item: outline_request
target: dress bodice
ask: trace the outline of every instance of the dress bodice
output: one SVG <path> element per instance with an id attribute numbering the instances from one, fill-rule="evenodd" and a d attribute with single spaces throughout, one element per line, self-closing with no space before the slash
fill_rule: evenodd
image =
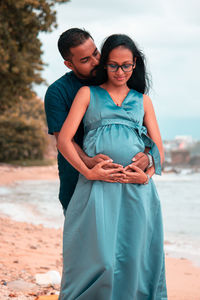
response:
<path id="1" fill-rule="evenodd" d="M 83 120 L 85 128 L 96 122 L 107 119 L 118 119 L 131 121 L 136 123 L 137 125 L 142 126 L 143 122 L 144 111 L 143 106 L 143 95 L 135 90 L 131 89 L 123 101 L 121 107 L 116 105 L 107 91 L 99 86 L 91 86 L 90 89 L 90 103 L 86 113 Z"/>
<path id="2" fill-rule="evenodd" d="M 143 124 L 144 111 L 143 104 L 143 94 L 131 89 L 123 101 L 121 106 L 117 106 L 114 102 L 109 94 L 105 89 L 98 86 L 90 86 L 90 102 L 87 110 L 83 118 L 84 128 L 85 133 L 84 142 L 88 143 L 92 139 L 94 143 L 97 139 L 92 137 L 100 134 L 99 128 L 105 129 L 106 126 L 119 125 L 123 125 L 129 128 L 137 134 L 138 138 L 138 142 L 143 142 L 145 147 L 150 148 L 150 154 L 153 156 L 155 168 L 155 172 L 161 175 L 160 155 L 157 147 L 153 140 L 148 136 L 146 127 Z M 131 133 L 129 139 L 131 139 Z M 140 151 L 140 148 L 137 149 Z M 116 130 L 115 133 L 116 136 Z M 112 138 L 112 132 L 111 135 Z"/>

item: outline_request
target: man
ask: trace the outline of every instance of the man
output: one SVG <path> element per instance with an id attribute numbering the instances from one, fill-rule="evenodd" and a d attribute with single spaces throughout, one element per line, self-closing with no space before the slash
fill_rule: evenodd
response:
<path id="1" fill-rule="evenodd" d="M 60 37 L 58 41 L 58 48 L 64 60 L 64 64 L 72 71 L 64 75 L 49 86 L 45 96 L 45 108 L 48 126 L 48 133 L 53 135 L 57 138 L 63 123 L 67 116 L 74 98 L 79 88 L 85 85 L 91 85 L 93 82 L 92 72 L 98 64 L 100 58 L 100 54 L 91 36 L 87 31 L 76 28 L 72 28 L 64 32 Z M 81 123 L 74 139 L 78 153 L 81 158 L 88 167 L 92 168 L 104 160 L 104 164 L 101 163 L 99 167 L 104 169 L 104 180 L 111 182 L 119 181 L 123 179 L 125 175 L 117 171 L 118 164 L 112 163 L 107 155 L 99 154 L 94 157 L 88 157 L 82 149 L 83 133 L 84 135 L 83 124 Z M 66 209 L 73 193 L 78 179 L 78 173 L 65 159 L 58 151 L 58 165 L 60 181 L 60 187 L 59 198 L 64 210 Z M 149 165 L 149 159 L 147 155 L 143 153 L 138 153 L 134 160 L 134 164 L 144 171 Z M 126 182 L 134 182 L 130 175 L 130 177 Z M 111 170 L 113 174 L 112 179 L 110 175 Z"/>

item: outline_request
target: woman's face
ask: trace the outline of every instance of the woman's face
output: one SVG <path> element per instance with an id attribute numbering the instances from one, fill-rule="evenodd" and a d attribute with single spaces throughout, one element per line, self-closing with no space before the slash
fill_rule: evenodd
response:
<path id="1" fill-rule="evenodd" d="M 107 66 L 106 66 L 108 77 L 108 82 L 111 83 L 116 86 L 121 86 L 125 85 L 131 76 L 134 68 L 132 65 L 134 64 L 132 52 L 128 49 L 123 47 L 124 46 L 119 46 L 111 51 L 108 58 Z M 117 66 L 121 66 L 125 69 L 124 70 L 123 72 L 122 68 L 118 68 L 118 70 L 116 70 Z"/>

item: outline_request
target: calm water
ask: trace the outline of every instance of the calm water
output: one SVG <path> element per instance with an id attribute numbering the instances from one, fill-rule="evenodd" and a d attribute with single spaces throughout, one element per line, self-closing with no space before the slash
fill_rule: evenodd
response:
<path id="1" fill-rule="evenodd" d="M 181 175 L 167 174 L 154 177 L 157 188 L 161 199 L 164 225 L 165 239 L 165 252 L 176 257 L 184 257 L 193 260 L 196 264 L 200 265 L 200 173 L 189 175 Z M 11 186 L 0 187 L 0 213 L 9 216 L 18 221 L 31 222 L 35 224 L 42 224 L 48 227 L 62 227 L 64 219 L 61 206 L 57 198 L 59 187 L 58 181 L 26 181 L 19 182 Z"/>

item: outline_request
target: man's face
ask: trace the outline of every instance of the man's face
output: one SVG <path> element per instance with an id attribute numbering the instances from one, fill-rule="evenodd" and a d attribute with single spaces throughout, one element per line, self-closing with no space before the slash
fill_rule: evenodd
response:
<path id="1" fill-rule="evenodd" d="M 70 51 L 72 55 L 71 59 L 67 61 L 65 61 L 65 65 L 72 70 L 73 70 L 76 75 L 81 79 L 87 79 L 91 77 L 91 72 L 94 68 L 96 66 L 99 64 L 100 54 L 94 42 L 91 38 L 88 38 L 84 43 L 76 47 L 70 48 Z"/>

